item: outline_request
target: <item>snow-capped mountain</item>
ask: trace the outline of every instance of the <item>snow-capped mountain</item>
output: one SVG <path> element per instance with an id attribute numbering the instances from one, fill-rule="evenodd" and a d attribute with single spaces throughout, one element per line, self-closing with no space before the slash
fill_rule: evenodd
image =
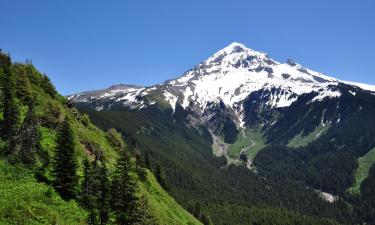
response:
<path id="1" fill-rule="evenodd" d="M 150 87 L 144 87 L 129 85 L 116 85 L 104 90 L 86 92 L 70 96 L 69 100 L 78 103 L 91 103 L 96 110 L 104 110 L 109 109 L 115 105 L 127 107 L 134 109 L 140 109 L 162 101 L 167 102 L 174 111 L 177 105 L 185 109 L 191 107 L 204 118 L 209 119 L 212 115 L 212 107 L 220 103 L 223 107 L 232 112 L 234 122 L 239 127 L 246 125 L 244 121 L 245 116 L 244 102 L 252 93 L 261 92 L 262 96 L 263 106 L 269 109 L 287 107 L 294 102 L 303 94 L 315 92 L 316 96 L 309 102 L 320 101 L 325 98 L 335 98 L 342 95 L 338 85 L 344 83 L 372 91 L 375 91 L 375 86 L 345 82 L 322 74 L 306 68 L 289 59 L 286 63 L 281 63 L 274 60 L 265 53 L 255 51 L 239 43 L 232 43 L 185 73 L 181 77 Z"/>

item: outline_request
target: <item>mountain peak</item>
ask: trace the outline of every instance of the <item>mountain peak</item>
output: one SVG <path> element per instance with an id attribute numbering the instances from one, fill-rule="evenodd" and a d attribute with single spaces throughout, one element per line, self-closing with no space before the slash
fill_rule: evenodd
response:
<path id="1" fill-rule="evenodd" d="M 236 42 L 234 42 L 228 45 L 228 46 L 223 49 L 223 50 L 227 50 L 231 51 L 235 49 L 242 49 L 242 50 L 247 48 L 244 44 Z"/>
<path id="2" fill-rule="evenodd" d="M 203 62 L 203 65 L 214 65 L 216 66 L 221 65 L 225 67 L 232 66 L 238 67 L 239 65 L 243 64 L 245 67 L 258 64 L 264 61 L 268 61 L 269 59 L 267 54 L 262 52 L 256 51 L 247 47 L 243 44 L 236 42 L 231 43 L 231 44 L 220 50 Z"/>
<path id="3" fill-rule="evenodd" d="M 232 43 L 220 50 L 216 53 L 213 55 L 223 55 L 223 54 L 227 55 L 239 53 L 244 52 L 248 54 L 249 55 L 262 55 L 266 56 L 266 53 L 261 52 L 253 50 L 254 49 L 249 48 L 243 44 L 238 42 L 234 42 Z"/>

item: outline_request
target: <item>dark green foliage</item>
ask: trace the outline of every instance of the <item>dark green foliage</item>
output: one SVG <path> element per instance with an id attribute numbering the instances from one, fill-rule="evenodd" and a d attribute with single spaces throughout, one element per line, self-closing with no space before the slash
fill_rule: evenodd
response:
<path id="1" fill-rule="evenodd" d="M 30 106 L 17 138 L 16 144 L 13 155 L 15 161 L 21 162 L 25 164 L 32 165 L 36 162 L 36 157 L 38 152 L 39 146 L 38 147 L 39 142 L 38 121 L 34 111 L 34 107 Z"/>
<path id="2" fill-rule="evenodd" d="M 90 115 L 92 121 L 106 129 L 114 127 L 123 133 L 131 147 L 141 150 L 154 169 L 158 163 L 165 176 L 165 182 L 168 186 L 168 190 L 179 203 L 188 208 L 197 202 L 201 203 L 200 207 L 203 214 L 209 216 L 215 224 L 251 224 L 250 209 L 264 206 L 283 207 L 282 213 L 287 215 L 289 211 L 297 211 L 299 216 L 304 215 L 336 219 L 340 221 L 351 220 L 347 213 L 346 205 L 336 204 L 332 205 L 323 201 L 315 191 L 306 188 L 304 184 L 276 176 L 265 179 L 242 167 L 231 166 L 227 169 L 221 169 L 226 163 L 225 159 L 213 157 L 211 148 L 212 140 L 208 131 L 201 127 L 197 130 L 186 126 L 184 121 L 173 120 L 169 114 L 154 108 L 150 107 L 141 111 L 132 112 L 122 111 L 103 111 L 99 112 L 88 110 L 83 110 Z M 269 213 L 274 212 L 270 209 Z"/>
<path id="3" fill-rule="evenodd" d="M 59 192 L 63 199 L 67 200 L 76 198 L 77 191 L 78 179 L 76 172 L 77 168 L 77 164 L 75 154 L 74 138 L 73 133 L 70 126 L 69 120 L 66 118 L 62 123 L 59 129 L 56 151 L 54 161 L 54 173 L 55 177 L 54 184 L 55 189 Z"/>
<path id="4" fill-rule="evenodd" d="M 208 215 L 204 214 L 203 213 L 200 219 L 201 222 L 205 225 L 213 225 L 213 223 L 211 219 Z"/>
<path id="5" fill-rule="evenodd" d="M 8 154 L 14 150 L 15 145 L 15 141 L 19 127 L 20 114 L 19 111 L 19 106 L 16 101 L 16 97 L 15 78 L 14 73 L 11 71 L 10 66 L 11 61 L 9 56 L 4 54 L 0 53 L 0 68 L 1 88 L 2 92 L 3 118 L 1 129 L 2 135 L 5 139 L 9 139 L 8 148 Z"/>
<path id="6" fill-rule="evenodd" d="M 362 218 L 363 224 L 374 224 L 375 212 L 375 191 L 374 193 L 375 187 L 375 165 L 373 165 L 370 170 L 369 176 L 367 178 L 362 184 L 361 186 L 361 190 L 360 194 L 354 196 L 350 196 L 352 197 L 352 202 L 355 207 L 354 206 L 354 211 L 357 218 Z"/>
<path id="7" fill-rule="evenodd" d="M 126 153 L 119 168 L 124 168 L 114 176 L 114 186 L 110 183 L 114 165 L 119 152 L 126 148 L 121 134 L 114 130 L 109 130 L 107 135 L 91 123 L 89 117 L 81 114 L 61 96 L 57 94 L 49 79 L 37 71 L 29 61 L 25 64 L 12 64 L 9 56 L 0 52 L 0 132 L 0 149 L 2 154 L 0 162 L 0 224 L 117 224 L 113 221 L 117 218 L 118 224 L 147 225 L 163 223 L 164 220 L 179 221 L 192 221 L 197 224 L 196 220 L 178 205 L 159 186 L 152 175 L 147 171 L 140 155 L 136 155 L 138 164 L 130 153 Z M 168 210 L 161 221 L 153 218 L 158 206 L 164 206 L 171 201 L 176 205 L 166 207 Z M 119 193 L 121 201 L 112 205 L 124 207 L 111 209 L 111 187 L 118 192 L 112 195 L 112 199 L 116 201 Z M 59 197 L 49 185 L 53 186 L 60 195 Z M 152 207 L 149 207 L 149 199 L 159 199 L 151 202 Z M 81 175 L 83 171 L 83 178 L 79 179 L 77 173 Z M 78 206 L 75 200 L 78 200 L 82 207 Z M 49 162 L 53 155 L 53 164 Z M 150 189 L 156 193 L 147 193 Z M 165 209 L 160 209 L 163 215 Z M 10 166 L 9 161 L 15 164 Z"/>
<path id="8" fill-rule="evenodd" d="M 159 184 L 166 190 L 168 190 L 167 184 L 166 184 L 165 180 L 165 176 L 159 163 L 158 165 L 157 163 L 155 171 L 155 176 Z"/>
<path id="9" fill-rule="evenodd" d="M 146 168 L 151 169 L 151 164 L 149 154 L 149 152 L 146 152 L 145 155 L 144 160 Z"/>
<path id="10" fill-rule="evenodd" d="M 121 155 L 117 163 L 117 167 L 114 176 L 112 184 L 111 193 L 111 209 L 115 212 L 117 224 L 124 225 L 129 225 L 134 224 L 139 222 L 141 213 L 140 209 L 138 204 L 140 200 L 137 194 L 139 188 L 137 183 L 134 163 L 131 158 L 128 152 L 124 151 Z"/>
<path id="11" fill-rule="evenodd" d="M 0 50 L 0 66 L 1 68 L 5 67 L 9 67 L 11 64 L 12 63 L 11 60 L 10 56 L 7 54 L 6 54 Z"/>
<path id="12" fill-rule="evenodd" d="M 240 160 L 244 163 L 246 163 L 248 161 L 248 157 L 246 153 L 244 152 L 243 151 L 240 155 Z"/>
<path id="13" fill-rule="evenodd" d="M 16 90 L 17 98 L 19 98 L 24 104 L 28 105 L 32 104 L 33 98 L 33 96 L 31 84 L 29 77 L 27 75 L 27 67 L 21 64 L 15 64 L 13 68 L 14 72 L 17 76 L 16 77 Z"/>
<path id="14" fill-rule="evenodd" d="M 84 166 L 84 178 L 82 184 L 82 188 L 79 199 L 82 206 L 89 212 L 88 223 L 94 225 L 98 224 L 103 225 L 107 224 L 110 216 L 110 204 L 109 206 L 110 195 L 109 190 L 110 186 L 110 182 L 108 177 L 108 173 L 107 169 L 105 165 L 100 165 L 101 163 L 96 160 L 92 163 L 85 159 Z"/>
<path id="15" fill-rule="evenodd" d="M 302 127 L 310 133 L 316 125 L 322 121 L 338 121 L 338 115 L 341 115 L 340 119 L 340 123 L 333 123 L 328 131 L 322 136 L 307 146 L 296 148 L 298 149 L 283 147 L 271 146 L 266 148 L 258 154 L 254 162 L 258 169 L 265 172 L 280 176 L 284 176 L 298 180 L 302 180 L 308 185 L 321 190 L 335 194 L 345 195 L 347 189 L 354 183 L 354 171 L 357 166 L 357 158 L 364 155 L 375 146 L 375 98 L 369 93 L 365 91 L 355 90 L 357 94 L 355 96 L 346 92 L 348 87 L 344 86 L 342 98 L 336 99 L 329 99 L 306 106 L 306 103 L 315 95 L 306 95 L 293 104 L 283 118 L 278 121 L 271 129 L 266 132 L 270 141 L 275 144 L 283 144 L 299 132 Z M 303 120 L 299 119 L 302 114 Z"/>
<path id="16" fill-rule="evenodd" d="M 56 97 L 55 96 L 57 93 L 55 88 L 51 82 L 48 76 L 44 75 L 42 77 L 40 86 L 42 87 L 44 91 L 52 97 Z"/>
<path id="17" fill-rule="evenodd" d="M 38 70 L 33 66 L 30 60 L 27 60 L 25 65 L 23 65 L 27 68 L 25 68 L 27 77 L 28 77 L 31 83 L 35 85 L 40 86 L 42 78 L 42 74 L 40 74 Z"/>
<path id="18" fill-rule="evenodd" d="M 124 149 L 125 145 L 125 144 L 122 138 L 121 133 L 119 133 L 116 129 L 110 128 L 112 129 L 108 129 L 108 131 L 106 133 L 106 137 L 107 139 L 115 149 L 121 150 Z"/>
<path id="19" fill-rule="evenodd" d="M 222 132 L 224 135 L 224 142 L 227 143 L 233 143 L 237 140 L 238 132 L 236 124 L 231 120 L 226 120 L 224 123 L 223 129 Z"/>
<path id="20" fill-rule="evenodd" d="M 133 154 L 135 155 L 136 163 L 136 171 L 141 181 L 145 181 L 147 180 L 147 176 L 148 172 L 147 173 L 146 165 L 140 152 L 137 151 Z"/>
<path id="21" fill-rule="evenodd" d="M 80 198 L 81 206 L 82 204 L 83 208 L 87 209 L 89 213 L 88 219 L 88 223 L 93 225 L 98 224 L 98 211 L 96 195 L 98 184 L 97 186 L 97 181 L 95 178 L 95 172 L 92 165 L 91 164 L 88 160 L 85 160 L 84 165 L 84 179 L 82 183 L 82 190 Z"/>
<path id="22" fill-rule="evenodd" d="M 98 201 L 99 217 L 100 225 L 104 225 L 108 222 L 110 214 L 110 186 L 109 176 L 107 168 L 104 163 L 99 169 L 98 176 L 99 174 L 99 187 L 100 193 L 99 191 Z"/>

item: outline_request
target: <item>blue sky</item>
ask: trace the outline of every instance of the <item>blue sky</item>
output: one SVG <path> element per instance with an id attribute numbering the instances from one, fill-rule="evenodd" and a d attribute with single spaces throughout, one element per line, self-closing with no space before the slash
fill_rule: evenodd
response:
<path id="1" fill-rule="evenodd" d="M 307 67 L 341 79 L 366 83 L 375 84 L 375 12 L 375 0 L 316 0 L 312 1 L 290 0 L 271 0 L 263 1 L 241 0 L 191 0 L 187 1 L 165 0 L 111 0 L 107 1 L 93 0 L 67 0 L 61 1 L 39 0 L 0 0 L 0 48 L 9 53 L 16 62 L 31 58 L 36 67 L 49 76 L 62 94 L 69 94 L 86 90 L 98 89 L 119 83 L 149 85 L 179 76 L 185 71 L 232 42 L 240 42 L 253 49 L 267 52 L 273 58 L 282 62 L 290 58 Z"/>

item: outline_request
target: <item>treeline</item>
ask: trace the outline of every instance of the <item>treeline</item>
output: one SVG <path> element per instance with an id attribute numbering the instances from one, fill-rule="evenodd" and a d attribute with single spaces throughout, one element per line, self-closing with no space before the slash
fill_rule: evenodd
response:
<path id="1" fill-rule="evenodd" d="M 0 108 L 1 112 L 0 116 L 1 158 L 7 160 L 12 164 L 20 164 L 31 170 L 38 180 L 52 186 L 60 195 L 66 201 L 74 200 L 89 213 L 87 224 L 100 224 L 143 225 L 156 224 L 155 219 L 151 214 L 145 192 L 140 189 L 140 181 L 146 179 L 147 170 L 136 162 L 134 155 L 128 151 L 119 133 L 112 129 L 107 132 L 107 141 L 120 157 L 114 165 L 112 172 L 107 167 L 107 160 L 100 149 L 86 153 L 89 155 L 79 158 L 77 151 L 77 146 L 75 134 L 72 127 L 73 121 L 79 117 L 82 123 L 88 125 L 89 121 L 87 116 L 82 116 L 72 108 L 66 100 L 57 93 L 47 76 L 39 73 L 30 62 L 23 64 L 13 64 L 8 54 L 0 53 L 0 93 L 1 101 Z M 48 139 L 42 136 L 41 129 L 45 127 L 56 133 L 56 137 Z M 48 150 L 43 149 L 41 145 L 47 144 L 54 147 Z M 78 159 L 84 159 L 83 167 Z M 74 111 L 76 118 L 69 113 Z M 52 108 L 45 108 L 49 103 Z"/>

